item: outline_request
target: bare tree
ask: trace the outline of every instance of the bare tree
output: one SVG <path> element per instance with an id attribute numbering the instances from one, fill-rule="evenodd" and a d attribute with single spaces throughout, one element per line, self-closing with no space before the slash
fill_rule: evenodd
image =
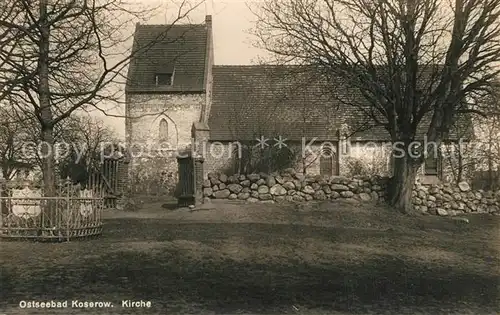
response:
<path id="1" fill-rule="evenodd" d="M 412 212 L 411 193 L 417 172 L 424 160 L 428 148 L 420 147 L 415 154 L 408 154 L 411 144 L 418 137 L 417 128 L 425 124 L 425 133 L 428 141 L 435 142 L 438 148 L 459 115 L 472 112 L 482 114 L 481 109 L 466 105 L 470 96 L 489 87 L 492 78 L 500 72 L 496 64 L 500 61 L 500 0 L 336 0 L 268 0 L 255 11 L 258 20 L 255 32 L 259 39 L 260 46 L 277 55 L 282 62 L 314 65 L 330 86 L 330 91 L 345 105 L 356 109 L 368 117 L 374 126 L 384 126 L 392 141 L 405 154 L 397 154 L 393 166 L 393 176 L 389 201 L 396 208 L 407 213 Z"/>
<path id="2" fill-rule="evenodd" d="M 110 128 L 104 125 L 101 120 L 87 116 L 72 116 L 65 122 L 67 123 L 64 129 L 64 133 L 60 134 L 57 142 L 64 144 L 60 151 L 60 158 L 57 162 L 60 174 L 64 178 L 68 176 L 76 182 L 86 182 L 88 178 L 88 174 L 100 168 L 103 159 L 111 153 L 106 151 L 111 147 L 116 148 L 119 141 Z"/>
<path id="3" fill-rule="evenodd" d="M 113 90 L 113 84 L 121 80 L 131 58 L 150 48 L 146 45 L 131 51 L 123 47 L 130 37 L 122 33 L 129 21 L 147 16 L 151 10 L 132 10 L 124 0 L 18 0 L 5 3 L 6 17 L 0 21 L 0 38 L 12 38 L 16 40 L 1 42 L 0 62 L 2 66 L 0 74 L 0 101 L 8 96 L 17 99 L 18 109 L 26 113 L 31 113 L 36 119 L 44 147 L 42 154 L 44 192 L 48 197 L 55 194 L 55 161 L 50 149 L 54 144 L 54 128 L 78 109 L 95 108 L 102 111 L 103 102 L 117 102 L 120 98 L 119 89 Z M 192 9 L 183 2 L 172 25 L 185 18 Z M 166 35 L 161 34 L 159 40 Z"/>
<path id="4" fill-rule="evenodd" d="M 12 112 L 11 108 L 0 107 L 0 166 L 3 178 L 9 180 L 24 171 L 31 171 L 35 166 L 33 160 L 28 158 L 24 153 L 23 146 L 25 142 L 29 137 L 29 128 L 25 127 L 29 125 L 30 121 L 21 117 Z"/>
<path id="5" fill-rule="evenodd" d="M 475 100 L 484 108 L 486 116 L 478 118 L 476 122 L 477 140 L 478 147 L 475 147 L 474 158 L 475 163 L 478 169 L 482 171 L 486 170 L 486 182 L 483 188 L 490 189 L 496 189 L 500 183 L 498 181 L 500 161 L 500 89 L 500 85 L 497 79 L 492 90 Z"/>

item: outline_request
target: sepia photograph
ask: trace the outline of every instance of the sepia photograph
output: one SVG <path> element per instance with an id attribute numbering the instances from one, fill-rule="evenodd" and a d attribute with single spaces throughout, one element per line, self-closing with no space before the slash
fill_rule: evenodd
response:
<path id="1" fill-rule="evenodd" d="M 500 315 L 500 0 L 0 0 L 0 315 L 227 314 L 367 315 L 382 314 Z"/>

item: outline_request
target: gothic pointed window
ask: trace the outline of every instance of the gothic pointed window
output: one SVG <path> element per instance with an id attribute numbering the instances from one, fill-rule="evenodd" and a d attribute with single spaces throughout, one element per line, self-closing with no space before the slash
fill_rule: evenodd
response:
<path id="1" fill-rule="evenodd" d="M 167 141 L 168 139 L 168 124 L 165 118 L 160 121 L 159 128 L 159 140 L 162 141 Z"/>

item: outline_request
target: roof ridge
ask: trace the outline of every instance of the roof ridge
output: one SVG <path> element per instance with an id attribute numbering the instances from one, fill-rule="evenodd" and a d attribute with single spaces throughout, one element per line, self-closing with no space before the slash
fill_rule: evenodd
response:
<path id="1" fill-rule="evenodd" d="M 138 24 L 139 27 L 190 27 L 188 26 L 197 27 L 205 27 L 205 24 L 201 24 L 195 23 L 197 24 Z"/>
<path id="2" fill-rule="evenodd" d="M 289 65 L 271 64 L 266 64 L 254 65 L 240 64 L 236 64 L 234 65 L 212 65 L 215 67 L 248 67 L 246 68 L 255 67 L 294 67 L 297 65 Z M 299 66 L 298 64 L 297 66 Z"/>

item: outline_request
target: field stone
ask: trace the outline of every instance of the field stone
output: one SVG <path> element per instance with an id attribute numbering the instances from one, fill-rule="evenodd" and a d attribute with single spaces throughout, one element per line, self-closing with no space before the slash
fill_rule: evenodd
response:
<path id="1" fill-rule="evenodd" d="M 250 189 L 255 190 L 257 190 L 259 186 L 255 183 L 252 183 L 250 187 Z"/>
<path id="2" fill-rule="evenodd" d="M 417 192 L 419 198 L 424 200 L 427 199 L 427 195 L 425 191 L 421 190 L 419 190 L 418 193 Z"/>
<path id="3" fill-rule="evenodd" d="M 314 199 L 319 200 L 324 200 L 326 199 L 326 195 L 323 190 L 319 190 L 314 193 Z"/>
<path id="4" fill-rule="evenodd" d="M 204 188 L 203 191 L 203 195 L 206 196 L 210 196 L 214 193 L 213 192 L 212 188 Z"/>
<path id="5" fill-rule="evenodd" d="M 266 184 L 266 180 L 261 178 L 262 179 L 257 180 L 256 184 L 259 186 L 264 185 Z"/>
<path id="6" fill-rule="evenodd" d="M 381 191 L 382 189 L 383 188 L 379 185 L 373 185 L 372 188 L 373 191 Z"/>
<path id="7" fill-rule="evenodd" d="M 286 182 L 282 185 L 284 189 L 285 188 L 287 190 L 291 190 L 295 189 L 295 184 L 293 182 L 289 181 L 287 182 Z"/>
<path id="8" fill-rule="evenodd" d="M 262 185 L 260 186 L 259 186 L 257 190 L 259 194 L 267 194 L 269 191 L 269 187 L 265 186 L 266 185 Z"/>
<path id="9" fill-rule="evenodd" d="M 210 180 L 207 179 L 203 181 L 203 183 L 202 187 L 205 188 L 210 188 L 212 185 L 210 181 Z"/>
<path id="10" fill-rule="evenodd" d="M 454 193 L 453 189 L 452 189 L 449 187 L 444 187 L 443 190 L 444 193 L 450 195 L 452 195 Z"/>
<path id="11" fill-rule="evenodd" d="M 367 193 L 361 193 L 360 192 L 359 197 L 362 201 L 369 201 L 371 200 L 371 196 Z"/>
<path id="12" fill-rule="evenodd" d="M 221 183 L 221 181 L 215 177 L 212 177 L 210 180 L 210 181 L 212 185 L 217 185 Z"/>
<path id="13" fill-rule="evenodd" d="M 432 187 L 429 191 L 429 193 L 435 195 L 433 194 L 438 194 L 440 193 L 440 189 L 437 187 Z"/>
<path id="14" fill-rule="evenodd" d="M 244 187 L 249 187 L 251 183 L 250 180 L 246 179 L 248 180 L 244 180 L 240 182 L 240 185 Z"/>
<path id="15" fill-rule="evenodd" d="M 295 189 L 300 190 L 302 187 L 302 183 L 298 180 L 296 179 L 292 181 L 295 187 Z"/>
<path id="16" fill-rule="evenodd" d="M 274 202 L 275 201 L 279 203 L 284 203 L 282 202 L 286 201 L 285 196 L 277 196 L 274 198 Z"/>
<path id="17" fill-rule="evenodd" d="M 260 175 L 258 174 L 251 174 L 247 175 L 248 180 L 252 181 L 250 182 L 255 182 L 259 180 L 260 179 Z"/>
<path id="18" fill-rule="evenodd" d="M 288 175 L 292 176 L 296 174 L 296 170 L 293 168 L 287 168 L 282 171 L 282 176 L 286 176 Z"/>
<path id="19" fill-rule="evenodd" d="M 267 193 L 263 194 L 259 194 L 259 199 L 262 200 L 272 200 L 272 195 Z"/>
<path id="20" fill-rule="evenodd" d="M 345 185 L 339 184 L 333 184 L 330 186 L 331 190 L 336 191 L 348 191 L 349 189 L 349 187 Z"/>
<path id="21" fill-rule="evenodd" d="M 250 196 L 250 194 L 246 192 L 242 192 L 240 193 L 239 193 L 237 197 L 239 198 L 237 199 L 244 200 L 245 200 L 249 198 Z"/>
<path id="22" fill-rule="evenodd" d="M 233 193 L 229 195 L 228 198 L 229 200 L 233 200 L 237 199 L 237 195 L 234 193 Z"/>
<path id="23" fill-rule="evenodd" d="M 225 183 L 227 182 L 228 178 L 228 176 L 224 174 L 221 174 L 219 177 L 220 182 Z"/>
<path id="24" fill-rule="evenodd" d="M 219 186 L 219 190 L 222 190 L 228 187 L 227 186 L 225 183 L 220 183 Z"/>
<path id="25" fill-rule="evenodd" d="M 468 183 L 463 181 L 458 184 L 458 189 L 459 187 L 460 191 L 465 192 L 470 191 L 470 187 Z"/>
<path id="26" fill-rule="evenodd" d="M 311 186 L 307 185 L 301 190 L 305 193 L 308 194 L 314 194 L 315 191 Z"/>
<path id="27" fill-rule="evenodd" d="M 448 213 L 445 209 L 441 208 L 437 208 L 436 211 L 436 213 L 440 216 L 447 216 L 448 214 Z"/>
<path id="28" fill-rule="evenodd" d="M 301 174 L 298 173 L 294 175 L 294 178 L 302 182 L 305 180 L 305 176 L 302 174 Z"/>
<path id="29" fill-rule="evenodd" d="M 342 197 L 347 198 L 352 198 L 354 195 L 354 193 L 350 191 L 343 191 L 340 193 Z"/>
<path id="30" fill-rule="evenodd" d="M 237 184 L 230 184 L 226 187 L 233 193 L 237 193 L 242 192 L 240 191 L 244 188 L 241 185 Z"/>
<path id="31" fill-rule="evenodd" d="M 259 202 L 259 199 L 258 199 L 254 197 L 251 197 L 247 199 L 247 202 L 254 203 Z"/>
<path id="32" fill-rule="evenodd" d="M 271 195 L 280 196 L 286 195 L 287 192 L 285 188 L 279 184 L 276 184 L 270 188 L 270 193 Z"/>
<path id="33" fill-rule="evenodd" d="M 282 185 L 284 182 L 284 181 L 283 177 L 280 176 L 276 176 L 275 179 L 277 184 L 278 184 Z"/>
<path id="34" fill-rule="evenodd" d="M 331 186 L 325 185 L 322 187 L 323 192 L 326 194 L 331 194 L 332 191 L 330 187 Z"/>
<path id="35" fill-rule="evenodd" d="M 231 193 L 228 189 L 224 189 L 224 190 L 215 191 L 213 194 L 214 197 L 218 199 L 223 199 L 228 198 L 231 194 Z"/>

